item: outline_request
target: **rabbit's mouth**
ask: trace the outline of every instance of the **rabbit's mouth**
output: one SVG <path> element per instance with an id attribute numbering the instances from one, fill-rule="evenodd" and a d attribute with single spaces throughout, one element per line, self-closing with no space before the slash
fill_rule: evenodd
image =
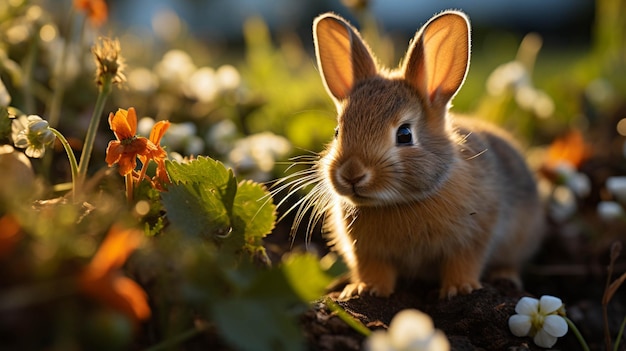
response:
<path id="1" fill-rule="evenodd" d="M 355 207 L 382 207 L 390 205 L 393 205 L 398 203 L 397 199 L 394 199 L 377 192 L 369 193 L 363 189 L 357 188 L 353 188 L 350 192 L 345 193 L 337 192 L 346 202 Z"/>

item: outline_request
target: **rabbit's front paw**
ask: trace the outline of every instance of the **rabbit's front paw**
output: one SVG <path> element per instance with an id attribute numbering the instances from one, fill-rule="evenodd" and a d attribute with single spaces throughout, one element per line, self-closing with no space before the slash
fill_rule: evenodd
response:
<path id="1" fill-rule="evenodd" d="M 464 295 L 470 294 L 472 291 L 477 290 L 482 288 L 480 282 L 472 280 L 472 281 L 463 282 L 458 284 L 445 285 L 440 289 L 439 298 L 442 299 L 451 299 L 459 294 Z"/>
<path id="2" fill-rule="evenodd" d="M 349 283 L 343 290 L 339 297 L 340 300 L 345 300 L 349 299 L 354 296 L 361 295 L 365 293 L 368 293 L 374 296 L 381 297 L 386 297 L 390 296 L 393 292 L 393 286 L 373 285 L 367 284 L 363 282 Z"/>

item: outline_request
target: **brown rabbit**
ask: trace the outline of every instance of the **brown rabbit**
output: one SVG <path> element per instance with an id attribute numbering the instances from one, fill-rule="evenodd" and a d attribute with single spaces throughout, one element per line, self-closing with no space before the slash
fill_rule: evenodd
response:
<path id="1" fill-rule="evenodd" d="M 543 232 L 543 214 L 533 176 L 511 138 L 502 131 L 474 120 L 457 119 L 448 113 L 450 102 L 464 81 L 469 64 L 469 21 L 462 12 L 446 11 L 432 18 L 415 36 L 400 68 L 392 71 L 381 69 L 357 30 L 336 14 L 323 14 L 314 20 L 314 37 L 318 64 L 326 87 L 338 109 L 338 124 L 335 137 L 300 184 L 317 183 L 302 207 L 313 206 L 313 221 L 323 216 L 333 246 L 344 258 L 351 271 L 351 282 L 340 295 L 345 298 L 366 292 L 385 297 L 393 293 L 398 278 L 438 279 L 441 283 L 440 298 L 451 297 L 481 288 L 480 279 L 486 266 L 494 276 L 509 278 L 520 285 L 519 271 L 522 264 L 537 248 Z"/>

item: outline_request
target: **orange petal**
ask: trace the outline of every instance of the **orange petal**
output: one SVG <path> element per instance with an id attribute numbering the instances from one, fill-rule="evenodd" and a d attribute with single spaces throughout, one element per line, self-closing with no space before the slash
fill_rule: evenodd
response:
<path id="1" fill-rule="evenodd" d="M 168 175 L 164 160 L 163 161 L 162 159 L 157 161 L 157 166 L 155 178 L 156 182 L 156 188 L 159 190 L 164 191 L 165 189 L 164 184 L 170 184 L 171 182 Z"/>
<path id="2" fill-rule="evenodd" d="M 106 150 L 106 155 L 105 160 L 109 166 L 109 167 L 113 165 L 115 163 L 117 163 L 121 156 L 124 151 L 124 147 L 119 140 L 113 140 L 109 142 L 109 143 Z"/>
<path id="3" fill-rule="evenodd" d="M 92 23 L 96 26 L 100 26 L 107 20 L 108 16 L 108 8 L 106 2 L 102 0 L 93 0 L 92 3 L 91 11 L 89 14 L 89 18 Z"/>
<path id="4" fill-rule="evenodd" d="M 131 132 L 130 126 L 128 124 L 126 116 L 128 112 L 122 109 L 118 109 L 115 114 L 111 113 L 109 115 L 109 122 L 110 128 L 114 133 L 117 139 L 121 141 L 122 140 L 129 139 L 134 136 Z"/>
<path id="5" fill-rule="evenodd" d="M 132 135 L 134 136 L 136 135 L 137 123 L 137 116 L 134 107 L 130 107 L 127 114 L 127 118 L 129 126 L 130 126 Z"/>
<path id="6" fill-rule="evenodd" d="M 113 282 L 113 289 L 119 298 L 119 308 L 137 320 L 144 320 L 150 317 L 151 313 L 147 300 L 147 294 L 137 283 L 129 278 L 122 276 L 117 276 Z"/>
<path id="7" fill-rule="evenodd" d="M 76 9 L 84 11 L 87 15 L 89 19 L 95 26 L 99 26 L 105 22 L 108 16 L 108 8 L 106 2 L 103 0 L 74 0 L 74 6 Z"/>
<path id="8" fill-rule="evenodd" d="M 150 135 L 149 139 L 156 145 L 159 145 L 162 138 L 165 133 L 170 126 L 170 122 L 166 120 L 164 121 L 160 121 L 155 124 L 152 129 Z"/>
<path id="9" fill-rule="evenodd" d="M 143 234 L 140 230 L 123 228 L 118 225 L 113 225 L 87 268 L 87 275 L 98 277 L 103 275 L 113 270 L 121 267 L 125 262 L 127 258 L 141 243 L 143 239 Z"/>
<path id="10" fill-rule="evenodd" d="M 136 161 L 137 155 L 135 154 L 123 154 L 118 161 L 118 170 L 120 174 L 120 175 L 124 176 L 132 172 L 136 167 Z"/>
<path id="11" fill-rule="evenodd" d="M 585 142 L 582 133 L 578 130 L 572 130 L 571 132 L 555 140 L 548 149 L 547 154 L 547 158 L 545 164 L 546 167 L 551 168 L 557 167 L 559 164 L 566 163 L 578 168 L 584 160 L 588 158 L 590 154 L 590 147 Z"/>
<path id="12" fill-rule="evenodd" d="M 136 132 L 137 123 L 136 119 L 136 115 L 133 108 L 126 110 L 120 109 L 114 114 L 110 112 L 109 119 L 110 129 L 113 131 L 119 141 L 131 139 L 135 136 Z"/>
<path id="13" fill-rule="evenodd" d="M 79 283 L 81 290 L 92 297 L 102 301 L 111 307 L 121 311 L 125 313 L 135 320 L 142 320 L 150 317 L 150 309 L 147 302 L 147 294 L 137 283 L 130 279 L 121 275 L 118 270 L 122 267 L 128 257 L 141 243 L 143 239 L 143 233 L 137 229 L 129 229 L 114 225 L 109 232 L 91 261 L 79 277 Z"/>

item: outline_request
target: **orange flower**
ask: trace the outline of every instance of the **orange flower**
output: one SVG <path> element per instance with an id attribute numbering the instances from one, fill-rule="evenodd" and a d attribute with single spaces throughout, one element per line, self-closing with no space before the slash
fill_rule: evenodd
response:
<path id="1" fill-rule="evenodd" d="M 124 313 L 136 321 L 144 320 L 150 317 L 151 313 L 147 300 L 147 294 L 136 282 L 122 275 L 121 269 L 130 254 L 142 243 L 143 233 L 137 229 L 125 229 L 115 225 L 110 230 L 89 264 L 79 277 L 80 287 L 84 293 Z"/>
<path id="2" fill-rule="evenodd" d="M 157 148 L 157 150 L 153 152 L 147 157 L 139 156 L 141 162 L 145 164 L 150 159 L 154 160 L 157 164 L 156 175 L 153 180 L 155 187 L 160 190 L 164 190 L 163 184 L 169 184 L 170 180 L 165 169 L 165 161 L 167 158 L 167 154 L 163 148 L 160 145 L 161 140 L 167 130 L 170 126 L 170 121 L 158 121 L 153 127 L 150 134 L 149 139 Z"/>
<path id="3" fill-rule="evenodd" d="M 161 140 L 167 130 L 170 126 L 170 121 L 158 121 L 153 127 L 150 134 L 149 139 L 155 146 L 156 149 L 151 152 L 147 156 L 139 155 L 141 162 L 144 163 L 151 159 L 158 163 L 159 160 L 163 160 L 167 158 L 167 154 L 163 148 L 160 145 Z"/>
<path id="4" fill-rule="evenodd" d="M 92 24 L 97 27 L 101 26 L 107 19 L 108 15 L 108 8 L 106 2 L 103 0 L 74 0 L 74 7 L 79 10 L 84 11 Z"/>
<path id="5" fill-rule="evenodd" d="M 153 158 L 152 154 L 159 154 L 159 150 L 153 142 L 144 137 L 140 137 L 136 135 L 137 123 L 137 118 L 135 109 L 131 107 L 128 111 L 120 109 L 114 114 L 110 112 L 109 119 L 110 127 L 117 139 L 110 141 L 106 151 L 106 161 L 110 167 L 116 163 L 119 165 L 119 173 L 124 176 L 130 173 L 135 169 L 137 157 Z"/>
<path id="6" fill-rule="evenodd" d="M 544 165 L 546 168 L 553 169 L 563 163 L 568 164 L 576 168 L 578 168 L 584 160 L 588 158 L 590 154 L 590 147 L 585 142 L 582 133 L 578 130 L 573 130 L 561 137 L 554 140 L 547 150 L 547 157 Z"/>
<path id="7" fill-rule="evenodd" d="M 559 183 L 563 181 L 563 177 L 569 172 L 578 169 L 582 163 L 591 155 L 591 148 L 584 140 L 582 133 L 578 130 L 572 130 L 565 135 L 554 140 L 547 149 L 545 159 L 539 170 L 542 175 L 551 181 Z"/>

